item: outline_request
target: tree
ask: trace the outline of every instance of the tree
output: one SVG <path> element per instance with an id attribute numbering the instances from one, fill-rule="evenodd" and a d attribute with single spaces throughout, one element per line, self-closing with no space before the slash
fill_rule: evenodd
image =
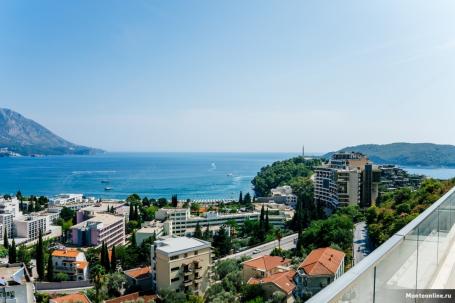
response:
<path id="1" fill-rule="evenodd" d="M 264 226 L 265 232 L 266 233 L 270 230 L 269 215 L 269 210 L 267 209 L 265 218 L 265 222 Z"/>
<path id="2" fill-rule="evenodd" d="M 165 303 L 187 303 L 186 295 L 182 292 L 176 292 L 175 290 L 167 289 L 161 289 L 159 292 L 159 296 L 162 298 Z"/>
<path id="3" fill-rule="evenodd" d="M 136 233 L 134 230 L 131 236 L 131 245 L 129 245 L 133 248 L 137 248 Z"/>
<path id="4" fill-rule="evenodd" d="M 52 259 L 52 255 L 49 255 L 48 259 L 47 268 L 47 281 L 52 282 L 54 279 L 53 264 Z"/>
<path id="5" fill-rule="evenodd" d="M 28 213 L 30 213 L 34 212 L 34 201 L 32 200 L 30 200 L 28 204 Z"/>
<path id="6" fill-rule="evenodd" d="M 280 243 L 281 243 L 282 236 L 281 229 L 277 228 L 275 231 L 275 237 L 278 242 L 278 248 L 281 249 Z"/>
<path id="7" fill-rule="evenodd" d="M 54 281 L 58 282 L 67 281 L 69 280 L 69 278 L 68 274 L 61 272 L 57 273 L 54 277 Z"/>
<path id="8" fill-rule="evenodd" d="M 132 203 L 130 203 L 129 206 L 129 221 L 133 221 L 134 219 L 134 208 Z"/>
<path id="9" fill-rule="evenodd" d="M 265 297 L 265 292 L 261 285 L 257 284 L 247 284 L 242 290 L 242 302 L 247 302 L 251 300 L 254 300 L 259 297 L 259 298 L 264 299 Z"/>
<path id="10" fill-rule="evenodd" d="M 95 297 L 94 299 L 95 303 L 100 303 L 104 300 L 106 288 L 105 281 L 106 283 L 105 273 L 106 273 L 104 268 L 100 265 L 97 265 L 91 269 L 91 277 L 93 284 L 94 282 L 95 290 Z"/>
<path id="11" fill-rule="evenodd" d="M 39 233 L 38 242 L 36 248 L 36 269 L 40 280 L 43 280 L 45 276 L 45 272 L 44 267 L 45 266 L 44 261 L 44 251 L 42 235 L 42 231 L 40 228 Z"/>
<path id="12" fill-rule="evenodd" d="M 8 233 L 6 226 L 4 229 L 4 233 L 3 246 L 7 249 L 9 248 Z"/>
<path id="13" fill-rule="evenodd" d="M 24 244 L 21 244 L 19 247 L 17 254 L 17 259 L 20 260 L 18 261 L 23 263 L 27 266 L 29 266 L 31 261 L 31 256 L 28 250 Z"/>
<path id="14" fill-rule="evenodd" d="M 106 276 L 107 284 L 107 288 L 109 296 L 110 297 L 117 297 L 121 296 L 121 294 L 120 290 L 126 282 L 127 281 L 125 275 L 121 272 L 114 272 L 112 273 L 111 273 Z"/>
<path id="15" fill-rule="evenodd" d="M 227 260 L 223 260 L 216 263 L 215 272 L 218 280 L 222 280 L 231 272 L 235 272 L 240 270 L 239 266 L 236 260 L 228 259 Z"/>
<path id="16" fill-rule="evenodd" d="M 244 197 L 244 199 L 243 203 L 246 205 L 248 205 L 252 203 L 251 196 L 249 192 L 247 192 Z"/>
<path id="17" fill-rule="evenodd" d="M 23 197 L 22 194 L 20 190 L 18 190 L 16 194 L 16 198 L 19 200 L 22 200 Z"/>
<path id="18" fill-rule="evenodd" d="M 172 207 L 176 208 L 178 205 L 178 200 L 177 195 L 172 195 L 171 200 Z"/>
<path id="19" fill-rule="evenodd" d="M 209 240 L 211 236 L 211 233 L 209 228 L 209 224 L 207 224 L 206 228 L 203 235 L 203 240 Z"/>
<path id="20" fill-rule="evenodd" d="M 126 202 L 128 202 L 130 204 L 135 204 L 140 202 L 141 200 L 140 196 L 138 194 L 134 193 L 127 197 Z"/>
<path id="21" fill-rule="evenodd" d="M 203 236 L 202 231 L 200 225 L 198 221 L 195 228 L 195 231 L 193 236 L 196 238 L 201 239 L 203 238 Z"/>
<path id="22" fill-rule="evenodd" d="M 138 209 L 138 205 L 135 205 L 134 210 L 134 220 L 138 221 L 140 224 L 140 218 Z"/>
<path id="23" fill-rule="evenodd" d="M 238 201 L 241 206 L 244 202 L 243 199 L 243 195 L 242 191 L 240 191 L 239 196 L 239 200 Z"/>
<path id="24" fill-rule="evenodd" d="M 101 262 L 100 262 L 103 267 L 107 273 L 108 272 L 110 271 L 110 263 L 108 250 L 107 246 L 103 240 L 101 248 Z"/>
<path id="25" fill-rule="evenodd" d="M 212 244 L 218 256 L 224 256 L 230 253 L 230 251 L 232 248 L 232 244 L 231 239 L 226 230 L 225 226 L 221 226 L 217 234 L 213 237 L 213 241 Z"/>
<path id="26" fill-rule="evenodd" d="M 111 262 L 110 267 L 111 271 L 115 271 L 117 266 L 117 264 L 116 249 L 115 245 L 113 245 L 111 251 Z"/>
<path id="27" fill-rule="evenodd" d="M 9 249 L 9 261 L 8 263 L 12 264 L 17 262 L 17 255 L 16 246 L 14 238 L 13 238 L 11 247 Z"/>

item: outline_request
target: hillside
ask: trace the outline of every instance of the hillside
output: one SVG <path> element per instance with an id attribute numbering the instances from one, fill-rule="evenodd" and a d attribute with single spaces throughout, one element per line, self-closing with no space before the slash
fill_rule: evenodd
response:
<path id="1" fill-rule="evenodd" d="M 7 109 L 0 108 L 0 154 L 4 156 L 16 154 L 28 156 L 31 155 L 55 155 L 74 154 L 81 155 L 92 154 L 102 152 L 101 150 L 78 145 L 71 143 L 56 135 L 41 125 L 32 120 L 26 118 L 17 112 Z"/>
<path id="2" fill-rule="evenodd" d="M 451 145 L 441 145 L 429 143 L 393 143 L 391 144 L 379 145 L 373 144 L 361 145 L 343 148 L 339 151 L 348 152 L 352 152 L 353 151 L 362 153 L 366 155 L 374 162 L 380 164 L 393 164 L 405 166 L 447 167 L 455 167 L 455 146 Z M 329 153 L 323 156 L 325 158 L 329 158 L 333 153 Z"/>

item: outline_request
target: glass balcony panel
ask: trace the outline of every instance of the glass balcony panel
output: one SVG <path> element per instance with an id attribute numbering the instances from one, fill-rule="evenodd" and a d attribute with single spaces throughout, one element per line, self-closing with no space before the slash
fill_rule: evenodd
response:
<path id="1" fill-rule="evenodd" d="M 418 236 L 417 229 L 413 229 L 409 234 L 405 236 L 402 242 L 390 251 L 388 253 L 376 266 L 375 302 L 384 303 L 394 302 L 394 299 L 397 294 L 394 290 L 405 289 L 416 289 L 417 253 L 417 242 Z"/>
<path id="2" fill-rule="evenodd" d="M 432 280 L 437 270 L 438 250 L 438 211 L 435 211 L 428 216 L 418 227 L 418 251 L 417 274 L 417 288 L 430 288 Z"/>
<path id="3" fill-rule="evenodd" d="M 343 291 L 340 295 L 335 302 L 342 303 L 356 303 L 373 302 L 374 275 L 374 270 L 375 269 L 371 268 L 365 272 L 357 279 L 355 281 L 349 288 Z"/>

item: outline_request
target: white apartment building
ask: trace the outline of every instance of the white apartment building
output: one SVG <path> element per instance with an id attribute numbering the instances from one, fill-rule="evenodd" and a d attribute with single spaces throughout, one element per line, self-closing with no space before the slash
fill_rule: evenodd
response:
<path id="1" fill-rule="evenodd" d="M 198 223 L 202 230 L 208 226 L 209 226 L 209 230 L 214 232 L 218 231 L 221 226 L 226 224 L 231 221 L 235 221 L 241 227 L 246 220 L 259 220 L 260 214 L 259 212 L 247 212 L 223 214 L 213 211 L 208 212 L 203 216 L 191 216 L 190 209 L 182 208 L 162 208 L 156 212 L 155 217 L 157 220 L 166 221 L 172 221 L 172 234 L 178 236 L 191 236 L 193 233 Z M 282 227 L 287 219 L 284 215 L 277 215 L 270 223 Z"/>
<path id="2" fill-rule="evenodd" d="M 68 204 L 76 203 L 80 203 L 84 201 L 84 197 L 83 194 L 60 194 L 53 197 L 49 200 L 49 205 L 52 206 L 62 206 Z"/>
<path id="3" fill-rule="evenodd" d="M 14 235 L 20 238 L 25 238 L 29 240 L 33 240 L 38 239 L 40 229 L 44 235 L 48 230 L 48 216 L 29 216 L 25 216 L 20 218 L 14 219 Z"/>
<path id="4" fill-rule="evenodd" d="M 1 285 L 0 298 L 0 302 L 11 303 L 35 303 L 34 291 L 34 287 L 32 279 L 27 270 L 24 264 L 17 263 L 15 264 L 0 264 L 0 277 L 2 277 Z"/>
<path id="5" fill-rule="evenodd" d="M 89 219 L 71 227 L 72 235 L 72 242 L 74 245 L 86 247 L 87 246 L 92 246 L 96 247 L 100 246 L 104 242 L 109 248 L 113 245 L 123 245 L 125 242 L 125 216 L 100 213 Z"/>
<path id="6" fill-rule="evenodd" d="M 60 249 L 52 251 L 52 259 L 54 274 L 60 273 L 64 273 L 68 275 L 70 279 L 74 281 L 79 280 L 88 280 L 88 263 L 84 253 L 75 249 L 67 249 Z"/>

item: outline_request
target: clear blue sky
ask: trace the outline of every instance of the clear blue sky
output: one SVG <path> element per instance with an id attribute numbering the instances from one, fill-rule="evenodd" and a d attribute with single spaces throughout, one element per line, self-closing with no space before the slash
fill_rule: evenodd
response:
<path id="1" fill-rule="evenodd" d="M 361 143 L 386 143 L 398 141 L 448 143 L 455 145 L 455 1 L 399 0 L 364 1 L 46 1 L 0 1 L 0 106 L 13 109 L 41 123 L 60 135 L 74 142 L 115 151 L 299 151 L 304 142 L 307 151 L 321 152 Z"/>

